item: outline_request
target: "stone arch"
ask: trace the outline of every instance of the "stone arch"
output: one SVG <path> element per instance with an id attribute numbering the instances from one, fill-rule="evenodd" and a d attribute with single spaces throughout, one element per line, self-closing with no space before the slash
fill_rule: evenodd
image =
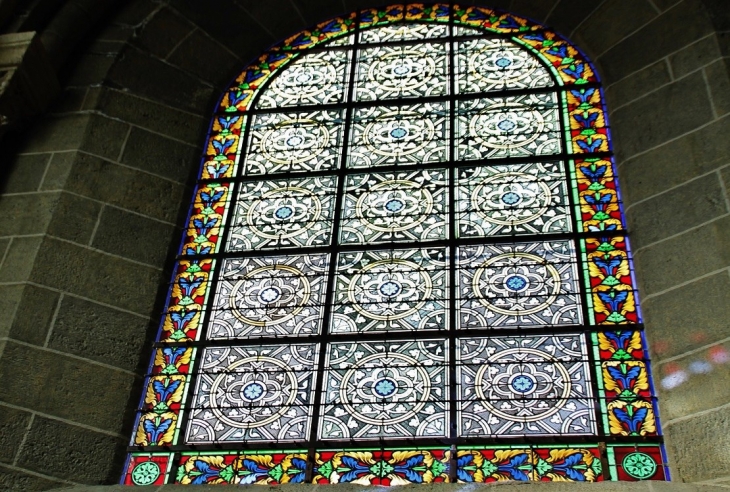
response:
<path id="1" fill-rule="evenodd" d="M 1 424 L 11 438 L 0 465 L 4 483 L 19 490 L 43 490 L 66 484 L 112 483 L 119 477 L 123 452 L 138 394 L 128 398 L 145 369 L 149 334 L 160 307 L 187 199 L 189 178 L 196 167 L 208 115 L 221 88 L 243 64 L 273 42 L 320 20 L 367 4 L 351 0 L 285 1 L 244 6 L 235 0 L 154 2 L 139 0 L 113 12 L 102 30 L 66 63 L 62 78 L 64 89 L 51 110 L 11 142 L 0 210 L 14 218 L 1 236 L 5 246 L 0 281 L 9 314 L 0 330 Z M 726 458 L 728 416 L 727 372 L 719 362 L 727 345 L 730 286 L 728 275 L 726 132 L 730 89 L 725 58 L 727 20 L 714 2 L 655 0 L 590 2 L 509 0 L 491 4 L 551 25 L 578 43 L 594 60 L 605 81 L 622 182 L 634 244 L 650 344 L 654 348 L 655 374 L 690 378 L 688 383 L 660 391 L 671 463 L 681 481 L 719 480 L 730 475 Z M 689 365 L 699 357 L 713 368 L 712 374 L 691 373 Z M 221 28 L 222 18 L 228 26 L 247 25 L 247 30 Z"/>

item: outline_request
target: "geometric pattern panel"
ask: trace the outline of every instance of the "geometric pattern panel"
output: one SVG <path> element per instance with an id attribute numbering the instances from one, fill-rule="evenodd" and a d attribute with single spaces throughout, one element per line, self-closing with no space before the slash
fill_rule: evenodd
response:
<path id="1" fill-rule="evenodd" d="M 457 354 L 457 372 L 459 409 L 459 433 L 460 437 L 554 435 L 587 435 L 596 433 L 595 410 L 592 397 L 587 349 L 583 335 L 570 335 L 480 338 L 461 339 Z"/>
<path id="2" fill-rule="evenodd" d="M 545 242 L 500 244 L 460 247 L 458 254 L 458 265 L 457 286 L 460 329 L 535 327 L 577 325 L 582 323 L 582 315 L 575 246 L 573 241 L 555 241 Z"/>
<path id="3" fill-rule="evenodd" d="M 374 439 L 383 438 L 391 439 L 427 437 L 446 437 L 448 433 L 448 385 L 446 367 L 448 349 L 446 340 L 425 340 L 418 341 L 351 343 L 332 343 L 328 345 L 325 380 L 323 386 L 323 405 L 318 437 L 322 440 Z"/>
<path id="4" fill-rule="evenodd" d="M 208 339 L 222 339 L 247 338 L 265 336 L 318 334 L 321 328 L 326 288 L 326 274 L 329 262 L 327 255 L 265 257 L 224 260 L 221 266 L 221 274 L 213 301 Z"/>
<path id="5" fill-rule="evenodd" d="M 206 348 L 202 354 L 202 366 L 198 375 L 186 436 L 186 443 L 301 441 L 307 439 L 310 426 L 318 345 L 314 344 L 243 346 Z"/>
<path id="6" fill-rule="evenodd" d="M 481 237 L 505 235 L 561 233 L 570 232 L 572 228 L 564 166 L 559 162 L 548 162 L 539 164 L 508 164 L 459 169 L 458 173 L 459 177 L 457 203 L 459 237 Z"/>
<path id="7" fill-rule="evenodd" d="M 412 24 L 408 25 L 402 24 L 393 24 L 363 31 L 360 35 L 360 42 L 364 44 L 371 44 L 387 42 L 410 41 L 428 39 L 448 38 L 448 26 L 436 24 Z"/>
<path id="8" fill-rule="evenodd" d="M 446 169 L 428 170 L 393 173 L 348 175 L 346 183 L 340 237 L 340 244 L 369 244 L 405 241 L 410 242 L 446 239 L 446 223 L 448 194 Z"/>
<path id="9" fill-rule="evenodd" d="M 446 255 L 445 250 L 394 250 L 342 253 L 338 261 L 338 272 L 335 289 L 332 324 L 330 328 L 333 333 L 411 331 L 415 330 L 436 329 L 443 330 L 448 328 L 446 305 L 447 288 Z"/>

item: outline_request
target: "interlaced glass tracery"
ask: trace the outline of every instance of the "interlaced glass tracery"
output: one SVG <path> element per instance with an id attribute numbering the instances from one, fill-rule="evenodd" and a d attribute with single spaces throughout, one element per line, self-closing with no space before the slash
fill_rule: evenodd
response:
<path id="1" fill-rule="evenodd" d="M 573 481 L 668 479 L 614 168 L 600 86 L 592 68 L 580 52 L 556 34 L 524 19 L 483 8 L 441 4 L 401 4 L 381 9 L 368 9 L 321 24 L 272 48 L 244 72 L 224 96 L 213 120 L 201 174 L 140 408 L 123 483 L 141 485 L 172 483 L 336 483 L 387 484 L 516 480 Z"/>

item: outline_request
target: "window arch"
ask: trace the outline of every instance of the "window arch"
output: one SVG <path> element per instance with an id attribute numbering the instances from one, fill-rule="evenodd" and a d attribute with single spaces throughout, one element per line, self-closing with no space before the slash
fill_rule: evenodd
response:
<path id="1" fill-rule="evenodd" d="M 527 20 L 487 8 L 410 4 L 364 10 L 328 21 L 272 47 L 240 75 L 224 95 L 215 114 L 190 215 L 131 443 L 123 483 L 138 485 L 170 483 L 361 483 L 386 484 L 512 480 L 667 480 L 659 426 L 599 80 L 584 56 L 559 35 Z"/>

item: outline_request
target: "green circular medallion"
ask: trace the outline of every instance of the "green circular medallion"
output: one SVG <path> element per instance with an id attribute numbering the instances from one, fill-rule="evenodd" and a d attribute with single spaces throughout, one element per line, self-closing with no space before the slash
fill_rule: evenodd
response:
<path id="1" fill-rule="evenodd" d="M 147 461 L 136 465 L 132 471 L 131 476 L 132 480 L 135 485 L 142 486 L 154 484 L 160 475 L 161 472 L 159 467 L 155 462 Z"/>
<path id="2" fill-rule="evenodd" d="M 622 465 L 626 473 L 630 476 L 639 480 L 644 480 L 648 479 L 654 475 L 657 469 L 657 465 L 654 459 L 650 456 L 644 453 L 638 452 L 634 452 L 625 456 L 622 462 Z"/>

